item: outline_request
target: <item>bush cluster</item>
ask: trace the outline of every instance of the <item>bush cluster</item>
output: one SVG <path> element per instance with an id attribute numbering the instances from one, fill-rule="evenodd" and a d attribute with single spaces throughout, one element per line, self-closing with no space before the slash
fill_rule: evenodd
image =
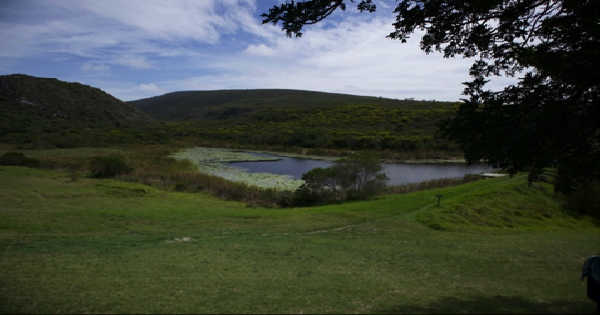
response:
<path id="1" fill-rule="evenodd" d="M 23 153 L 17 152 L 6 152 L 0 159 L 0 165 L 9 166 L 17 166 L 36 167 L 40 166 L 40 161 L 37 159 L 26 157 Z"/>
<path id="2" fill-rule="evenodd" d="M 132 171 L 132 168 L 127 165 L 125 161 L 121 158 L 117 157 L 96 157 L 91 160 L 89 164 L 89 168 L 91 172 L 94 177 L 114 177 L 118 175 L 126 174 Z"/>
<path id="3" fill-rule="evenodd" d="M 383 171 L 383 167 L 376 156 L 364 154 L 356 154 L 349 157 L 336 160 L 331 167 L 325 168 L 316 168 L 304 174 L 301 178 L 306 182 L 299 189 L 295 191 L 291 199 L 292 206 L 309 206 L 319 204 L 335 202 L 340 202 L 346 200 L 361 200 L 368 199 L 376 195 L 378 191 L 384 188 L 388 178 Z"/>
<path id="4" fill-rule="evenodd" d="M 569 195 L 562 195 L 564 206 L 567 210 L 580 215 L 588 215 L 600 219 L 600 181 L 596 181 Z"/>

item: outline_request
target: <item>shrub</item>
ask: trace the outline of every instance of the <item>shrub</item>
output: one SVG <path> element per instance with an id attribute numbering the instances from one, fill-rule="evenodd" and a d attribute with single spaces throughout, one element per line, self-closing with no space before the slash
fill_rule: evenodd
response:
<path id="1" fill-rule="evenodd" d="M 283 207 L 306 207 L 324 204 L 333 200 L 329 196 L 325 191 L 320 191 L 312 190 L 304 184 L 299 188 L 288 198 L 279 200 L 279 205 Z"/>
<path id="2" fill-rule="evenodd" d="M 184 191 L 188 189 L 188 185 L 187 184 L 182 182 L 178 182 L 177 184 L 176 182 L 174 189 L 178 191 Z"/>
<path id="3" fill-rule="evenodd" d="M 129 167 L 122 158 L 116 157 L 95 157 L 90 161 L 89 166 L 93 176 L 96 177 L 114 177 L 118 175 L 126 174 L 132 171 L 132 168 Z"/>
<path id="4" fill-rule="evenodd" d="M 40 161 L 36 159 L 26 157 L 23 153 L 17 152 L 6 152 L 0 159 L 0 165 L 11 166 L 20 166 L 35 167 L 40 165 Z"/>
<path id="5" fill-rule="evenodd" d="M 589 215 L 600 219 L 600 181 L 595 181 L 573 193 L 569 195 L 563 195 L 564 208 L 572 212 L 582 215 Z"/>
<path id="6" fill-rule="evenodd" d="M 377 157 L 365 154 L 356 154 L 349 157 L 336 160 L 332 166 L 327 168 L 316 168 L 304 174 L 302 178 L 306 183 L 293 193 L 292 206 L 309 206 L 332 202 L 338 202 L 344 200 L 364 200 L 373 197 L 381 190 L 385 187 L 385 183 L 388 178 L 383 171 L 383 167 Z"/>

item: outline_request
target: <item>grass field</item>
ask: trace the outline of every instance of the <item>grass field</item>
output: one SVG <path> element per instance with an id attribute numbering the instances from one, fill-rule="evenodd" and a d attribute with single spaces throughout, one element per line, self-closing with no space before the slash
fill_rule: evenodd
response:
<path id="1" fill-rule="evenodd" d="M 455 187 L 380 197 L 376 200 L 312 208 L 268 209 L 217 199 L 206 194 L 163 191 L 143 185 L 105 179 L 73 178 L 69 174 L 18 167 L 0 167 L 0 313 L 561 313 L 592 313 L 596 306 L 586 297 L 585 282 L 579 281 L 582 264 L 588 256 L 600 253 L 600 230 L 590 218 L 575 218 L 561 211 L 547 186 L 539 185 L 527 186 L 524 176 L 485 180 Z M 444 194 L 438 208 L 436 194 Z"/>

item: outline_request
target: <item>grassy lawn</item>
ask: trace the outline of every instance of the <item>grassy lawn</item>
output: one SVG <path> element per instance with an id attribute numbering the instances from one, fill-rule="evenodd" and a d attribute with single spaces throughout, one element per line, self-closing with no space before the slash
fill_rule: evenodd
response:
<path id="1" fill-rule="evenodd" d="M 588 256 L 600 253 L 600 231 L 591 220 L 564 215 L 545 186 L 528 187 L 523 176 L 485 180 L 455 187 L 402 195 L 390 195 L 371 201 L 311 208 L 275 209 L 248 207 L 243 203 L 223 201 L 203 193 L 166 192 L 138 184 L 85 178 L 73 179 L 68 174 L 17 167 L 0 167 L 0 313 L 592 313 L 596 307 L 586 296 L 585 282 L 579 281 L 581 266 Z M 444 194 L 441 204 L 438 208 L 436 194 Z"/>

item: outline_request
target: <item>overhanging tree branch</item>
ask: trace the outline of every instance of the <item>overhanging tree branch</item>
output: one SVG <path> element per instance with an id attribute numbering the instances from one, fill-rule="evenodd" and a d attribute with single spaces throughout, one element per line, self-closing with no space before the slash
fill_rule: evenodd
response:
<path id="1" fill-rule="evenodd" d="M 471 69 L 472 82 L 467 82 L 463 94 L 469 96 L 453 119 L 442 121 L 439 126 L 442 135 L 459 143 L 469 161 L 485 160 L 514 172 L 528 170 L 531 180 L 542 180 L 545 169 L 556 168 L 556 175 L 552 180 L 557 191 L 570 192 L 600 178 L 600 153 L 598 149 L 600 130 L 599 80 L 600 72 L 600 15 L 599 0 L 400 0 L 394 10 L 397 18 L 392 25 L 395 30 L 386 37 L 404 42 L 418 29 L 425 31 L 420 43 L 421 49 L 427 53 L 439 51 L 446 57 L 479 57 Z M 271 22 L 275 24 L 281 21 L 286 34 L 299 36 L 303 25 L 316 23 L 331 15 L 338 8 L 345 9 L 344 1 L 313 0 L 299 3 L 290 2 L 270 10 L 263 23 Z M 513 76 L 528 68 L 516 86 L 509 86 L 500 91 L 492 92 L 484 89 L 488 77 L 499 75 Z"/>

